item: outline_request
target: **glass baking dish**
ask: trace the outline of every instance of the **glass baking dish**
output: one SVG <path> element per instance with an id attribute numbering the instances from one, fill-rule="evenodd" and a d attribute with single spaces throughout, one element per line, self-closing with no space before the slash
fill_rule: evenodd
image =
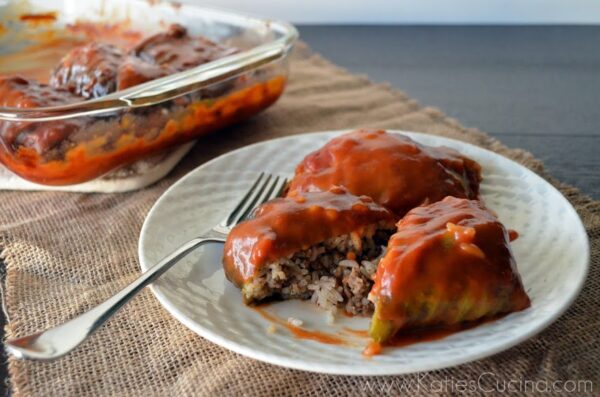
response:
<path id="1" fill-rule="evenodd" d="M 88 35 L 87 39 L 100 37 L 102 32 L 90 32 L 79 27 L 93 26 L 120 30 L 126 40 L 128 32 L 157 33 L 173 22 L 186 27 L 192 35 L 200 35 L 221 44 L 238 48 L 239 52 L 193 68 L 101 97 L 57 106 L 39 107 L 7 107 L 5 100 L 0 97 L 0 160 L 7 168 L 27 180 L 48 185 L 64 185 L 80 183 L 99 177 L 110 171 L 145 157 L 194 139 L 204 134 L 247 119 L 273 104 L 284 90 L 288 73 L 288 55 L 297 37 L 294 27 L 284 22 L 255 18 L 216 9 L 174 3 L 138 0 L 38 0 L 0 2 L 0 75 L 18 75 L 25 64 L 36 78 L 43 78 L 43 71 L 38 71 L 37 58 L 25 57 L 32 48 L 42 49 L 45 54 L 71 41 L 77 35 Z"/>

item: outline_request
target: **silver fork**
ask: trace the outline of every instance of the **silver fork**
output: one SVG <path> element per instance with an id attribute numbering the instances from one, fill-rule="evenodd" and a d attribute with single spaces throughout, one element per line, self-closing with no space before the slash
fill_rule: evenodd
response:
<path id="1" fill-rule="evenodd" d="M 51 360 L 63 356 L 74 349 L 96 330 L 146 286 L 154 281 L 193 250 L 206 243 L 223 243 L 225 237 L 235 225 L 249 217 L 254 209 L 259 205 L 280 195 L 287 182 L 285 178 L 265 173 L 261 173 L 252 186 L 237 205 L 232 212 L 209 232 L 210 236 L 194 238 L 181 246 L 145 272 L 137 279 L 125 288 L 104 302 L 84 313 L 64 323 L 30 335 L 16 339 L 6 341 L 6 349 L 16 357 L 22 359 Z"/>

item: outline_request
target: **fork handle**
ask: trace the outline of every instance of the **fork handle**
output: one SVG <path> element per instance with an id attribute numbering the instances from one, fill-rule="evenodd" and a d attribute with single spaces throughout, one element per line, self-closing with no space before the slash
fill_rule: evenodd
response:
<path id="1" fill-rule="evenodd" d="M 37 333 L 17 339 L 6 341 L 6 349 L 17 358 L 24 359 L 51 360 L 67 354 L 81 343 L 135 296 L 146 286 L 155 280 L 195 249 L 207 243 L 223 243 L 224 239 L 214 238 L 196 238 L 187 242 L 146 271 L 130 284 L 119 292 L 104 302 L 84 313 L 64 323 Z"/>

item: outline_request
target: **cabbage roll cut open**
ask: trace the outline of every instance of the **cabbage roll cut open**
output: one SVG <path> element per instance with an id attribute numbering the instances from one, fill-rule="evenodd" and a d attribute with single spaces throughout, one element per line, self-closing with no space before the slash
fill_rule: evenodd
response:
<path id="1" fill-rule="evenodd" d="M 399 331 L 410 328 L 451 325 L 492 317 L 500 314 L 523 310 L 530 306 L 530 301 L 523 287 L 510 246 L 509 233 L 493 214 L 479 201 L 446 197 L 443 201 L 411 210 L 397 225 L 397 231 L 390 239 L 386 254 L 379 264 L 370 298 L 376 305 L 370 328 L 370 335 L 375 343 L 386 342 Z"/>
<path id="2" fill-rule="evenodd" d="M 242 290 L 243 299 L 247 303 L 253 303 L 268 299 L 310 299 L 320 307 L 330 311 L 340 307 L 352 314 L 371 314 L 373 307 L 367 297 L 373 283 L 372 278 L 376 270 L 376 262 L 394 229 L 394 217 L 389 211 L 366 196 L 354 196 L 341 187 L 334 187 L 327 191 L 295 193 L 288 197 L 274 199 L 257 208 L 254 218 L 238 224 L 228 236 L 224 250 L 224 267 L 227 278 Z"/>

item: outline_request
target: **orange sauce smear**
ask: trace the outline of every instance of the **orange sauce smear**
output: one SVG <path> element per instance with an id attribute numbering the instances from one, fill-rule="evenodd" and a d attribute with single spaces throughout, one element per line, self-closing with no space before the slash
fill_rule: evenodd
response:
<path id="1" fill-rule="evenodd" d="M 98 177 L 119 166 L 131 163 L 143 157 L 191 140 L 201 135 L 224 127 L 251 116 L 266 108 L 276 101 L 283 91 L 286 79 L 282 76 L 276 76 L 270 80 L 246 87 L 214 101 L 198 101 L 187 106 L 183 112 L 178 112 L 178 117 L 168 121 L 156 139 L 150 140 L 135 135 L 135 128 L 130 128 L 128 134 L 123 134 L 110 150 L 104 152 L 105 137 L 82 143 L 68 150 L 64 159 L 45 162 L 35 150 L 27 147 L 19 147 L 15 153 L 10 152 L 0 146 L 0 161 L 15 173 L 22 177 L 31 181 L 51 185 L 60 185 L 80 183 Z M 119 128 L 128 129 L 128 118 L 122 117 Z"/>
<path id="2" fill-rule="evenodd" d="M 356 336 L 363 337 L 368 337 L 369 335 L 368 330 L 358 330 L 346 327 L 344 327 L 343 326 L 342 331 Z"/>
<path id="3" fill-rule="evenodd" d="M 474 239 L 476 231 L 473 227 L 467 227 L 461 226 L 450 222 L 446 224 L 447 232 L 453 234 L 454 239 L 459 243 L 459 248 L 467 254 L 483 259 L 485 258 L 484 252 L 476 245 L 472 242 Z"/>
<path id="4" fill-rule="evenodd" d="M 333 345 L 348 345 L 348 341 L 345 340 L 338 335 L 317 331 L 307 329 L 293 325 L 269 313 L 261 307 L 251 307 L 256 311 L 264 318 L 270 322 L 286 328 L 295 337 L 299 339 L 304 339 L 313 340 L 321 343 Z"/>
<path id="5" fill-rule="evenodd" d="M 486 258 L 484 253 L 478 246 L 472 243 L 459 243 L 459 248 L 464 252 L 470 255 L 476 256 L 477 257 L 482 259 Z"/>
<path id="6" fill-rule="evenodd" d="M 448 232 L 453 233 L 455 240 L 462 243 L 471 243 L 475 236 L 476 230 L 472 227 L 466 227 L 454 224 L 455 223 L 448 222 L 446 226 Z"/>
<path id="7" fill-rule="evenodd" d="M 44 24 L 49 24 L 55 22 L 57 19 L 57 12 L 46 12 L 48 13 L 28 14 L 24 14 L 19 16 L 20 21 L 28 23 L 35 25 Z"/>
<path id="8" fill-rule="evenodd" d="M 334 335 L 318 331 L 310 330 L 295 326 L 291 324 L 285 324 L 285 327 L 296 337 L 300 339 L 305 339 L 314 340 L 321 343 L 327 344 L 340 345 L 344 345 L 348 343 L 341 338 Z"/>
<path id="9" fill-rule="evenodd" d="M 364 357 L 369 358 L 373 357 L 373 356 L 381 354 L 382 350 L 382 346 L 381 344 L 377 342 L 371 341 L 365 348 L 362 353 Z"/>
<path id="10" fill-rule="evenodd" d="M 337 312 L 341 314 L 344 316 L 349 318 L 353 318 L 354 316 L 355 315 L 349 312 L 344 309 L 345 310 L 341 310 Z"/>
<path id="11" fill-rule="evenodd" d="M 508 314 L 502 314 L 493 317 L 475 321 L 461 323 L 456 325 L 409 329 L 398 333 L 388 341 L 383 344 L 375 342 L 371 340 L 365 347 L 362 353 L 365 358 L 370 358 L 383 352 L 384 348 L 399 348 L 409 346 L 414 344 L 439 340 L 459 332 L 475 328 L 483 324 L 497 320 Z M 318 331 L 308 330 L 301 327 L 295 326 L 280 318 L 269 313 L 260 306 L 253 306 L 252 309 L 259 313 L 261 316 L 273 324 L 278 325 L 286 329 L 297 338 L 313 340 L 324 344 L 341 345 L 350 345 L 348 341 L 337 335 Z M 369 338 L 368 330 L 359 330 L 346 327 L 342 327 L 342 332 L 364 338 Z"/>

